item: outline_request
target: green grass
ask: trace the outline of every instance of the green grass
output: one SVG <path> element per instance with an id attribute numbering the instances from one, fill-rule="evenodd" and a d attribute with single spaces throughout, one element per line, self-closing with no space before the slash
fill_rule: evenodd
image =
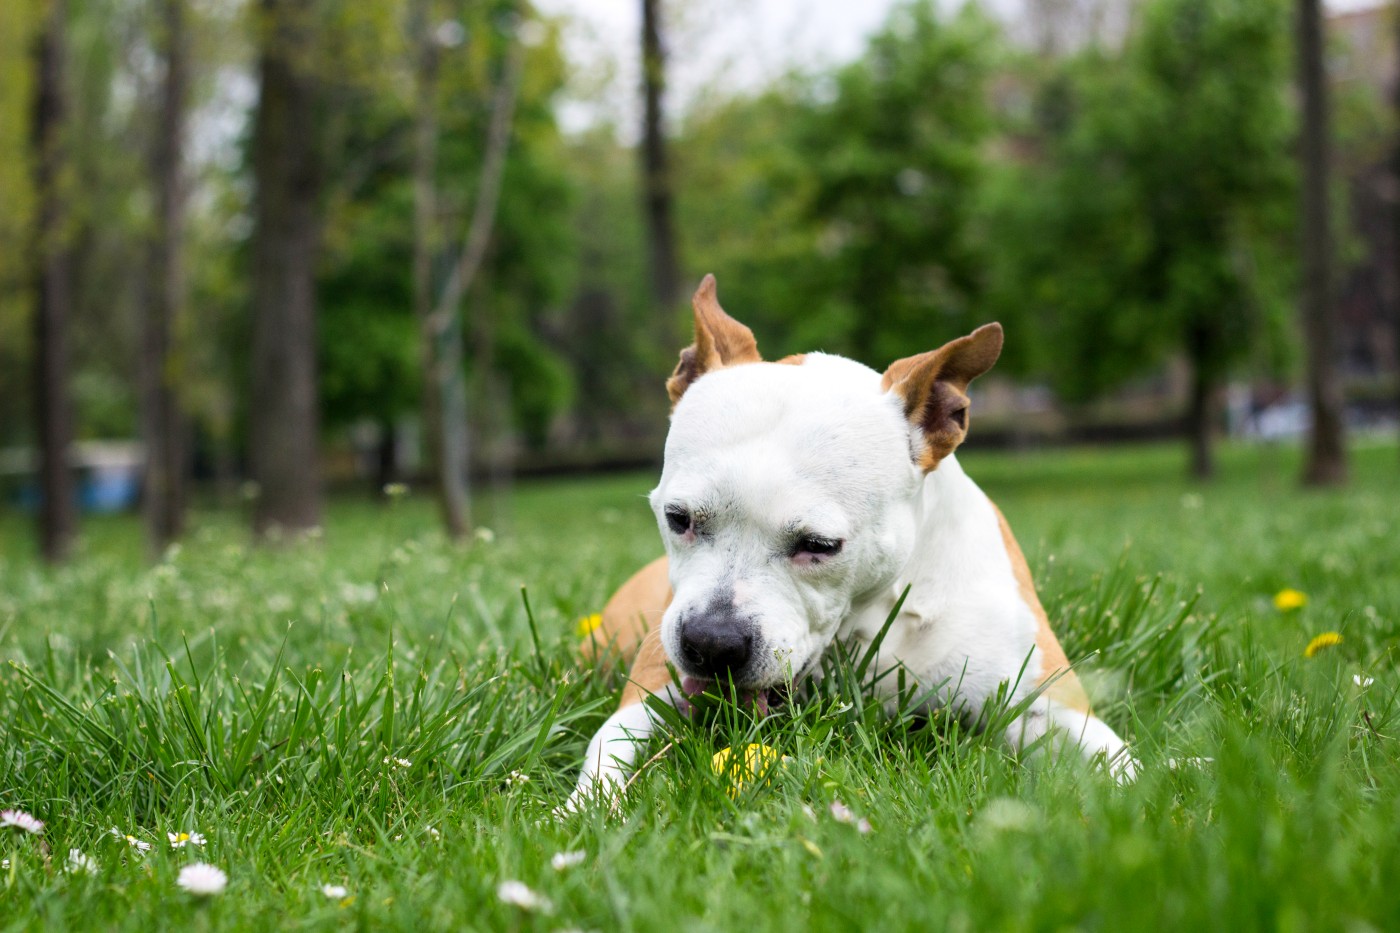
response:
<path id="1" fill-rule="evenodd" d="M 1137 784 L 1121 788 L 1077 760 L 1010 756 L 996 742 L 948 723 L 879 715 L 853 686 L 829 683 L 761 723 L 731 707 L 703 725 L 682 721 L 656 743 L 619 816 L 551 817 L 572 786 L 586 739 L 611 709 L 622 678 L 582 672 L 571 656 L 573 623 L 660 547 L 641 476 L 523 485 L 485 513 L 496 534 L 462 551 L 445 546 L 422 495 L 386 507 L 346 502 L 332 507 L 323 541 L 252 549 L 239 514 L 199 513 L 189 541 L 154 567 L 144 562 L 138 525 L 128 518 L 89 522 L 80 558 L 56 573 L 36 565 L 25 521 L 0 514 L 0 809 L 18 807 L 48 822 L 43 837 L 0 834 L 0 929 L 66 928 L 767 929 L 1226 929 L 1400 929 L 1400 703 L 1395 661 L 1400 629 L 1400 456 L 1392 445 L 1357 449 L 1354 485 L 1341 492 L 1300 492 L 1293 450 L 1227 447 L 1220 482 L 1205 488 L 1186 483 L 1174 447 L 964 455 L 964 465 L 1001 504 L 1026 551 L 1070 656 L 1092 654 L 1081 669 L 1102 714 L 1132 741 L 1144 768 Z M 709 763 L 717 749 L 754 740 L 777 747 L 790 761 L 732 799 Z M 179 867 L 199 859 L 223 867 L 231 880 L 224 894 L 200 902 L 175 887 Z M 502 880 L 520 880 L 550 901 L 553 912 L 525 911 L 496 897 Z M 1271 603 L 1285 585 L 1308 593 L 1308 606 L 1285 615 Z M 62 870 L 71 847 L 99 861 L 92 876 Z M 202 831 L 206 847 L 171 850 L 165 832 Z M 1309 639 L 1332 629 L 1342 644 L 1305 660 Z M 836 800 L 872 825 L 867 834 L 831 815 Z M 556 872 L 549 859 L 560 851 L 585 852 L 583 864 Z M 113 826 L 155 845 L 143 855 L 108 833 Z M 526 587 L 542 650 L 536 651 L 520 588 Z M 348 903 L 325 897 L 322 883 L 348 887 Z M 1173 770 L 1168 758 L 1214 759 Z"/>

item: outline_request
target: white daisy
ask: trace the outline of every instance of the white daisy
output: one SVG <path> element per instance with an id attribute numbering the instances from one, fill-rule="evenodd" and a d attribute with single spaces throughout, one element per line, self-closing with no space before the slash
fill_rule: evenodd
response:
<path id="1" fill-rule="evenodd" d="M 425 832 L 429 834 L 434 840 L 442 838 L 439 830 L 430 825 L 425 827 Z"/>
<path id="2" fill-rule="evenodd" d="M 68 855 L 66 866 L 66 871 L 71 874 L 92 874 L 98 870 L 98 864 L 95 859 L 87 855 L 78 849 L 70 849 Z"/>
<path id="3" fill-rule="evenodd" d="M 574 867 L 580 864 L 586 859 L 587 853 L 584 851 L 569 851 L 554 854 L 551 859 L 551 864 L 555 871 L 562 871 L 568 868 Z"/>
<path id="4" fill-rule="evenodd" d="M 841 823 L 853 825 L 860 834 L 868 834 L 871 830 L 871 825 L 867 819 L 862 817 L 858 818 L 848 807 L 838 800 L 832 802 L 829 809 L 834 820 Z"/>
<path id="5" fill-rule="evenodd" d="M 181 869 L 177 878 L 177 885 L 187 892 L 199 896 L 212 896 L 220 893 L 226 888 L 228 879 L 226 873 L 214 865 L 200 862 L 187 865 Z"/>
<path id="6" fill-rule="evenodd" d="M 321 887 L 321 892 L 325 897 L 335 900 L 341 900 L 348 896 L 348 889 L 341 885 L 323 884 Z"/>
<path id="7" fill-rule="evenodd" d="M 174 848 L 182 848 L 188 845 L 202 846 L 206 844 L 206 839 L 201 833 L 166 833 L 170 844 Z"/>
<path id="8" fill-rule="evenodd" d="M 129 846 L 143 852 L 148 851 L 152 848 L 152 844 L 141 840 L 134 836 L 129 834 L 125 834 L 115 827 L 109 828 L 109 834 L 119 839 L 123 839 L 127 842 Z"/>
<path id="9" fill-rule="evenodd" d="M 13 809 L 0 811 L 0 827 L 12 827 L 33 834 L 42 834 L 45 823 L 26 812 Z"/>
<path id="10" fill-rule="evenodd" d="M 502 902 L 516 906 L 527 911 L 539 911 L 545 913 L 553 912 L 553 904 L 542 895 L 534 891 L 522 882 L 515 880 L 502 881 L 498 886 L 497 891 L 498 897 Z"/>

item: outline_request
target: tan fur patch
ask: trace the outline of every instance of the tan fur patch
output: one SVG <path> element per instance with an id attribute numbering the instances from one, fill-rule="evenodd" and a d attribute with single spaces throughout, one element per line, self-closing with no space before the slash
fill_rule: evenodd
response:
<path id="1" fill-rule="evenodd" d="M 637 654 L 639 647 L 648 633 L 659 629 L 661 619 L 672 598 L 669 582 L 667 558 L 663 556 L 642 567 L 616 591 L 603 609 L 599 626 L 580 643 L 579 650 L 584 658 L 601 664 L 630 663 Z"/>
<path id="2" fill-rule="evenodd" d="M 1036 686 L 1042 685 L 1052 678 L 1056 678 L 1046 691 L 1046 695 L 1065 706 L 1087 714 L 1091 712 L 1089 699 L 1051 628 L 1045 611 L 1038 598 L 1027 562 L 1004 516 L 996 505 L 992 503 L 997 515 L 1002 536 L 1017 582 L 1020 596 L 1038 620 L 1036 643 L 1041 655 L 1042 669 Z"/>
<path id="3" fill-rule="evenodd" d="M 627 683 L 622 691 L 619 708 L 623 708 L 645 700 L 647 696 L 658 693 L 671 683 L 672 678 L 658 629 L 653 629 L 646 634 L 641 643 Z"/>
<path id="4" fill-rule="evenodd" d="M 787 356 L 775 361 L 780 364 L 791 365 L 802 365 L 805 361 L 806 353 L 800 353 Z"/>
<path id="5" fill-rule="evenodd" d="M 692 299 L 694 319 L 694 342 L 681 351 L 678 364 L 665 385 L 672 405 L 678 402 L 688 387 L 707 372 L 742 364 L 762 361 L 752 331 L 725 313 L 717 301 L 717 286 L 713 275 L 706 275 Z"/>

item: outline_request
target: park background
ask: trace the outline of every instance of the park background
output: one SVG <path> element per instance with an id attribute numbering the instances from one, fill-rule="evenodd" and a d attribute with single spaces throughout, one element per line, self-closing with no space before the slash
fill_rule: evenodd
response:
<path id="1" fill-rule="evenodd" d="M 1313 20 L 1276 1 L 1211 4 L 1057 0 L 1023 5 L 651 3 L 223 2 L 67 0 L 5 4 L 0 96 L 0 476 L 5 506 L 37 510 L 44 555 L 61 561 L 80 526 L 74 498 L 99 511 L 143 501 L 154 554 L 179 537 L 190 502 L 231 506 L 251 496 L 257 532 L 319 528 L 326 489 L 412 487 L 438 496 L 452 538 L 471 531 L 471 484 L 506 491 L 515 475 L 655 464 L 666 424 L 661 382 L 688 336 L 687 296 L 704 272 L 718 274 L 722 301 L 775 356 L 815 349 L 848 354 L 876 368 L 997 319 L 1010 335 L 1002 362 L 979 387 L 973 443 L 1023 449 L 1046 443 L 1183 437 L 1195 476 L 1210 477 L 1216 434 L 1310 441 L 1309 480 L 1344 481 L 1345 436 L 1396 425 L 1400 275 L 1396 65 L 1400 26 L 1384 5 L 1312 9 Z"/>
<path id="2" fill-rule="evenodd" d="M 852 929 L 872 924 L 941 929 L 1393 929 L 1400 926 L 1400 754 L 1397 315 L 1400 311 L 1400 19 L 1394 6 L 1277 0 L 1043 0 L 1034 4 L 387 0 L 8 0 L 0 20 L 0 928 Z M 589 736 L 614 706 L 626 672 L 581 670 L 576 648 L 610 591 L 661 549 L 647 501 L 666 428 L 664 381 L 689 335 L 688 295 L 705 272 L 769 358 L 821 348 L 880 367 L 998 319 L 1008 331 L 1003 360 L 973 387 L 972 434 L 959 458 L 1017 529 L 1051 619 L 1105 721 L 1130 741 L 1142 777 L 1123 788 L 1072 756 L 1014 752 L 958 720 L 878 707 L 842 659 L 768 718 L 724 707 L 713 722 L 669 721 L 619 809 L 559 818 Z M 761 742 L 784 757 L 761 781 L 714 767 L 712 755 Z M 210 863 L 228 886 L 210 897 L 182 888 L 181 871 Z"/>

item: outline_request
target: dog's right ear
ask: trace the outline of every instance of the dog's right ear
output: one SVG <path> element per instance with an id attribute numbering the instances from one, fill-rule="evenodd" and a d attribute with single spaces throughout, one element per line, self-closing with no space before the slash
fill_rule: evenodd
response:
<path id="1" fill-rule="evenodd" d="M 969 402 L 966 392 L 969 383 L 990 369 L 1000 355 L 1004 334 L 999 323 L 991 323 L 978 328 L 971 334 L 951 341 L 938 349 L 893 362 L 883 375 L 882 383 L 884 390 L 896 393 L 902 399 L 905 416 L 923 441 L 923 448 L 915 454 L 924 472 L 930 472 L 964 440 L 968 427 L 967 413 Z"/>
<path id="2" fill-rule="evenodd" d="M 672 405 L 676 404 L 690 385 L 707 372 L 743 363 L 762 362 L 751 329 L 736 321 L 723 311 L 717 300 L 715 277 L 707 273 L 692 299 L 694 318 L 694 343 L 681 351 L 679 361 L 666 386 Z"/>

